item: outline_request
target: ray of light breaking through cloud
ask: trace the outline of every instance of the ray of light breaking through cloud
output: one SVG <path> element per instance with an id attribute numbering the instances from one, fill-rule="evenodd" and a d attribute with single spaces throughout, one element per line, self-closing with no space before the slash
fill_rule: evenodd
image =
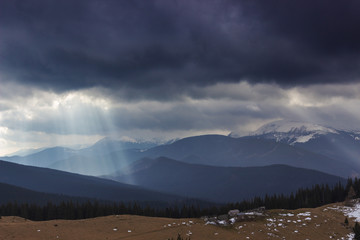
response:
<path id="1" fill-rule="evenodd" d="M 280 88 L 275 85 L 264 84 L 260 86 L 242 82 L 228 86 L 213 86 L 208 92 L 202 88 L 201 97 L 198 93 L 195 98 L 191 95 L 183 96 L 182 100 L 176 100 L 166 102 L 155 100 L 148 101 L 141 99 L 137 101 L 130 101 L 114 95 L 104 96 L 97 92 L 102 90 L 94 88 L 58 94 L 40 90 L 34 90 L 35 94 L 29 97 L 13 96 L 14 100 L 6 110 L 1 111 L 0 117 L 2 140 L 2 145 L 3 153 L 9 153 L 17 148 L 13 144 L 18 141 L 18 148 L 23 148 L 27 143 L 31 148 L 42 147 L 47 144 L 52 146 L 80 142 L 91 144 L 102 137 L 109 136 L 116 138 L 146 139 L 150 140 L 155 138 L 165 140 L 199 134 L 209 134 L 213 133 L 226 134 L 233 132 L 243 135 L 255 130 L 263 124 L 278 119 L 291 119 L 316 122 L 341 128 L 349 128 L 356 129 L 359 116 L 357 108 L 360 100 L 342 94 L 327 96 L 317 92 L 317 87 L 308 87 Z M 245 88 L 243 96 L 237 96 L 233 94 L 226 94 L 225 88 Z M 356 91 L 360 86 L 352 84 L 352 91 Z M 9 99 L 0 98 L 0 102 L 9 102 Z M 349 90 L 350 86 L 344 86 L 344 91 Z M 84 141 L 87 137 L 92 140 Z M 267 95 L 263 95 L 265 88 Z M 321 92 L 324 88 L 318 88 Z"/>
<path id="2" fill-rule="evenodd" d="M 91 144 L 106 136 L 125 139 L 162 141 L 194 135 L 215 133 L 224 135 L 234 132 L 240 135 L 245 135 L 266 123 L 281 119 L 308 121 L 338 128 L 359 129 L 360 111 L 360 29 L 359 1 L 353 0 L 339 3 L 320 0 L 305 2 L 300 0 L 290 1 L 257 1 L 212 0 L 178 1 L 174 0 L 126 1 L 114 1 L 82 0 L 74 2 L 68 1 L 24 1 L 5 0 L 0 3 L 0 134 L 0 155 L 5 155 L 20 149 L 60 145 Z"/>

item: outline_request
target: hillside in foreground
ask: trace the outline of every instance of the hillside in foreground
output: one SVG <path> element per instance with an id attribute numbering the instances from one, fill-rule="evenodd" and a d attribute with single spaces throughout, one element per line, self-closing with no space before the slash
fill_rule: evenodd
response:
<path id="1" fill-rule="evenodd" d="M 30 240 L 35 239 L 106 239 L 110 240 L 123 239 L 132 240 L 161 239 L 165 240 L 171 238 L 176 239 L 178 233 L 185 237 L 189 236 L 194 240 L 200 240 L 225 239 L 229 240 L 242 239 L 290 239 L 294 240 L 301 239 L 350 239 L 351 227 L 354 223 L 354 218 L 349 217 L 350 226 L 344 225 L 345 214 L 349 215 L 349 211 L 356 214 L 359 210 L 360 204 L 351 209 L 345 207 L 341 202 L 312 209 L 284 210 L 270 210 L 265 212 L 265 216 L 252 220 L 237 222 L 229 226 L 214 225 L 201 219 L 180 219 L 158 218 L 124 215 L 111 216 L 82 220 L 59 220 L 36 222 L 16 217 L 3 217 L 0 220 L 0 233 L 1 239 L 26 239 Z"/>

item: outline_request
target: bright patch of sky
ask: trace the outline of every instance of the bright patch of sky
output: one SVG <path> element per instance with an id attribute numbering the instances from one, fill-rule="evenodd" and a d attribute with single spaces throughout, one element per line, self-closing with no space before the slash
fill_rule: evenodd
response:
<path id="1" fill-rule="evenodd" d="M 323 94 L 324 88 L 310 87 L 281 88 L 271 84 L 260 84 L 252 85 L 246 82 L 241 82 L 237 84 L 219 84 L 202 88 L 196 88 L 181 97 L 165 101 L 153 99 L 137 99 L 127 100 L 108 89 L 94 88 L 58 93 L 36 89 L 25 89 L 21 86 L 13 84 L 10 89 L 14 94 L 4 97 L 0 96 L 0 105 L 5 107 L 0 110 L 0 155 L 5 155 L 23 148 L 38 148 L 52 146 L 89 145 L 106 136 L 134 140 L 166 141 L 172 139 L 204 134 L 221 134 L 226 135 L 232 132 L 239 136 L 246 135 L 265 124 L 275 120 L 284 119 L 308 121 L 335 127 L 356 129 L 360 115 L 359 107 L 360 103 L 357 93 L 360 88 L 359 84 L 340 86 L 325 86 L 331 91 L 342 87 L 344 91 L 338 91 L 328 96 Z"/>

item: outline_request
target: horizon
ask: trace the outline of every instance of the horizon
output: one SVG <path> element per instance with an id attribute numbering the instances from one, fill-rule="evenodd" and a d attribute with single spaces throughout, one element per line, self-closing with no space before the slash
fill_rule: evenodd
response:
<path id="1" fill-rule="evenodd" d="M 23 154 L 22 152 L 32 151 L 39 152 L 47 149 L 59 147 L 68 148 L 74 150 L 78 150 L 87 148 L 92 146 L 104 140 L 108 140 L 125 142 L 132 143 L 154 143 L 160 145 L 166 144 L 170 142 L 171 143 L 182 139 L 200 136 L 213 135 L 230 136 L 228 137 L 237 138 L 251 136 L 256 133 L 265 126 L 269 124 L 280 122 L 286 122 L 302 124 L 312 124 L 317 125 L 319 124 L 314 123 L 306 122 L 301 122 L 293 120 L 278 120 L 271 122 L 261 126 L 254 131 L 250 132 L 246 134 L 245 133 L 241 135 L 234 132 L 230 132 L 226 134 L 216 133 L 211 133 L 211 132 L 198 135 L 191 135 L 185 136 L 181 138 L 163 139 L 133 139 L 126 136 L 119 137 L 109 136 L 105 136 L 93 142 L 86 144 L 51 145 L 45 145 L 41 147 L 37 148 L 27 148 L 19 149 L 13 152 L 8 153 L 4 155 L 0 155 L 0 157 L 19 156 L 25 156 L 30 154 Z M 340 131 L 353 132 L 360 133 L 360 131 L 356 129 L 336 129 L 330 126 L 319 125 L 321 127 L 331 128 Z M 18 154 L 19 151 L 22 154 Z"/>
<path id="2" fill-rule="evenodd" d="M 359 3 L 353 0 L 346 3 L 305 3 L 299 0 L 290 2 L 264 1 L 206 1 L 198 0 L 190 2 L 168 1 L 142 1 L 120 2 L 89 0 L 81 0 L 76 3 L 43 0 L 27 3 L 6 0 L 0 3 L 0 63 L 0 156 L 26 149 L 68 145 L 90 145 L 105 137 L 139 140 L 151 140 L 164 141 L 198 135 L 211 134 L 227 135 L 235 131 L 240 137 L 256 130 L 265 124 L 282 119 L 314 123 L 335 128 L 359 131 L 360 111 L 360 35 L 358 30 L 360 26 Z"/>

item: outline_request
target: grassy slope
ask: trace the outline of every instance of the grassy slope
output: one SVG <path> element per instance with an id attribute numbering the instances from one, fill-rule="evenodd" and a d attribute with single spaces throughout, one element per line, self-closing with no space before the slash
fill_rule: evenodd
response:
<path id="1" fill-rule="evenodd" d="M 135 240 L 160 239 L 165 240 L 172 237 L 176 238 L 178 233 L 185 237 L 190 230 L 192 232 L 191 239 L 196 240 L 200 240 L 225 239 L 229 240 L 242 239 L 282 239 L 282 238 L 295 240 L 300 239 L 331 239 L 340 239 L 350 233 L 351 229 L 343 224 L 345 218 L 343 214 L 334 210 L 330 209 L 334 204 L 314 209 L 301 209 L 293 211 L 283 210 L 272 210 L 268 212 L 269 216 L 263 219 L 255 221 L 237 223 L 231 227 L 222 227 L 210 225 L 205 225 L 203 220 L 199 219 L 178 219 L 156 218 L 124 215 L 122 216 L 112 216 L 76 221 L 69 221 L 59 220 L 40 222 L 34 222 L 15 217 L 3 217 L 0 221 L 0 233 L 1 239 L 26 239 L 30 240 L 35 239 L 106 239 L 110 240 L 121 239 Z M 311 221 L 306 221 L 304 216 L 296 216 L 299 213 L 307 212 L 311 212 Z M 269 218 L 276 219 L 277 226 L 267 226 L 270 223 Z M 279 215 L 281 213 L 294 213 L 295 216 L 289 217 L 283 217 Z M 278 226 L 281 222 L 285 228 Z M 193 220 L 193 225 L 188 222 Z M 301 219 L 301 222 L 293 222 Z M 353 224 L 351 220 L 349 224 Z"/>

